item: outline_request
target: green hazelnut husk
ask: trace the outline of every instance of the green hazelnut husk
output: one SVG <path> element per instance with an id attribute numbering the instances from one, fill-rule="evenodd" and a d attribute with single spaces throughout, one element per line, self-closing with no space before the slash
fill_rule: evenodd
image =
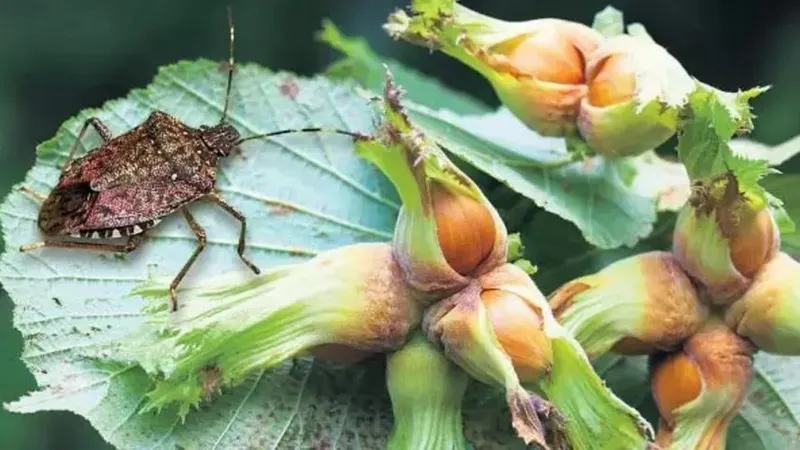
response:
<path id="1" fill-rule="evenodd" d="M 562 285 L 549 296 L 549 302 L 558 321 L 574 335 L 591 359 L 609 352 L 631 355 L 640 355 L 677 348 L 683 340 L 695 333 L 708 317 L 708 308 L 701 300 L 692 282 L 670 252 L 652 251 L 617 260 L 596 273 L 581 277 Z"/>
<path id="2" fill-rule="evenodd" d="M 473 278 L 506 261 L 508 235 L 504 224 L 496 210 L 473 181 L 453 164 L 434 140 L 420 132 L 409 119 L 401 103 L 402 91 L 393 81 L 391 74 L 388 70 L 383 100 L 384 124 L 374 138 L 356 141 L 357 153 L 377 166 L 395 186 L 402 202 L 396 225 L 392 243 L 396 259 L 408 282 L 420 292 L 427 295 L 428 302 L 432 303 L 463 288 Z"/>
<path id="3" fill-rule="evenodd" d="M 782 251 L 764 265 L 756 275 L 747 291 L 727 308 L 724 321 L 741 336 L 750 340 L 761 350 L 774 354 L 789 355 L 800 355 L 800 263 Z"/>
<path id="4" fill-rule="evenodd" d="M 598 444 L 622 443 L 627 448 L 646 448 L 649 435 L 649 427 L 639 414 L 611 393 L 595 372 L 578 342 L 555 320 L 545 298 L 525 271 L 513 264 L 507 263 L 475 279 L 465 289 L 439 302 L 427 310 L 423 322 L 423 329 L 431 341 L 441 345 L 446 355 L 474 378 L 484 383 L 504 388 L 513 426 L 523 440 L 547 448 L 591 449 Z"/>
<path id="5" fill-rule="evenodd" d="M 367 354 L 396 350 L 404 345 L 410 333 L 420 322 L 423 308 L 394 258 L 391 246 L 385 243 L 365 243 L 347 246 L 325 252 L 305 262 L 270 269 L 257 276 L 246 276 L 239 272 L 231 272 L 183 286 L 179 291 L 181 306 L 175 313 L 167 312 L 170 278 L 154 278 L 139 287 L 133 292 L 152 301 L 147 322 L 134 338 L 121 344 L 115 353 L 117 359 L 141 365 L 156 383 L 149 395 L 143 410 L 158 409 L 177 402 L 182 418 L 205 397 L 203 375 L 208 367 L 214 367 L 216 375 L 215 389 L 236 386 L 257 370 L 273 367 L 292 357 L 318 352 L 346 358 L 337 362 L 352 362 Z"/>
<path id="6" fill-rule="evenodd" d="M 706 292 L 709 300 L 716 305 L 728 305 L 744 293 L 761 267 L 777 253 L 780 243 L 780 234 L 773 216 L 766 203 L 739 190 L 739 183 L 733 174 L 727 173 L 708 181 L 696 182 L 690 200 L 679 213 L 675 226 L 672 251 L 685 271 L 700 283 Z"/>
<path id="7" fill-rule="evenodd" d="M 695 449 L 700 450 L 722 450 L 726 448 L 728 426 L 735 416 L 748 390 L 753 373 L 753 355 L 755 348 L 751 343 L 739 336 L 719 320 L 712 320 L 685 342 L 681 350 L 675 353 L 651 356 L 651 374 L 653 395 L 660 414 L 659 430 L 656 443 L 665 450 Z"/>

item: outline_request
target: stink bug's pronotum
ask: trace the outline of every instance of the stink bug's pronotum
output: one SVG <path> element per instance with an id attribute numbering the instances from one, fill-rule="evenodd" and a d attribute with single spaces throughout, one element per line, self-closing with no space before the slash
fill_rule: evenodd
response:
<path id="1" fill-rule="evenodd" d="M 188 205 L 196 200 L 207 199 L 216 203 L 241 223 L 237 252 L 243 262 L 256 274 L 261 271 L 244 256 L 246 221 L 243 215 L 214 192 L 218 159 L 229 155 L 239 144 L 249 140 L 300 132 L 329 132 L 347 135 L 355 139 L 362 137 L 359 133 L 333 129 L 311 128 L 284 130 L 242 138 L 237 130 L 226 121 L 234 69 L 234 29 L 229 8 L 230 45 L 229 68 L 222 118 L 217 125 L 195 128 L 185 125 L 178 119 L 161 111 L 154 111 L 142 124 L 115 138 L 98 118 L 90 118 L 85 122 L 72 146 L 56 186 L 47 197 L 26 188 L 22 189 L 43 201 L 38 218 L 38 226 L 45 236 L 44 241 L 20 247 L 20 252 L 46 247 L 57 247 L 129 253 L 142 242 L 146 232 L 166 216 L 179 209 L 196 237 L 198 245 L 170 284 L 171 311 L 177 310 L 176 289 L 205 246 L 206 233 L 189 211 Z M 103 144 L 79 158 L 73 159 L 77 146 L 90 125 L 102 138 Z"/>

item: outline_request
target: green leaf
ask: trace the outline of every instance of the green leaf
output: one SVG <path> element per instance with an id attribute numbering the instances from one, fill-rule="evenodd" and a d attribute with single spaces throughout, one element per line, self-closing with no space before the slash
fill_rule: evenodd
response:
<path id="1" fill-rule="evenodd" d="M 338 79 L 354 78 L 367 88 L 377 93 L 382 92 L 385 81 L 384 63 L 392 71 L 395 81 L 408 92 L 408 97 L 415 102 L 433 108 L 445 108 L 461 114 L 479 114 L 491 111 L 486 105 L 471 97 L 446 87 L 436 80 L 426 76 L 415 70 L 404 66 L 390 59 L 384 58 L 374 52 L 365 39 L 358 37 L 350 37 L 343 35 L 331 21 L 325 20 L 323 24 L 323 28 L 318 35 L 319 39 L 344 54 L 344 58 L 334 63 L 326 69 L 326 75 Z"/>
<path id="2" fill-rule="evenodd" d="M 588 244 L 583 238 L 577 227 L 556 216 L 547 214 L 538 214 L 522 228 L 523 244 L 526 249 L 526 257 L 536 262 L 538 270 L 533 279 L 544 293 L 548 294 L 561 285 L 575 278 L 598 271 L 612 262 L 643 252 L 659 250 L 669 251 L 671 247 L 671 240 L 675 217 L 674 213 L 661 213 L 653 231 L 647 238 L 640 241 L 633 247 L 623 247 L 612 249 L 601 249 Z"/>
<path id="3" fill-rule="evenodd" d="M 741 407 L 739 414 L 729 427 L 728 446 L 729 450 L 766 450 L 784 448 L 797 448 L 800 444 L 800 384 L 795 373 L 800 367 L 797 359 L 760 353 L 756 357 L 756 370 L 747 396 Z"/>
<path id="4" fill-rule="evenodd" d="M 726 93 L 709 88 L 701 87 L 691 95 L 679 132 L 678 153 L 691 180 L 709 180 L 728 172 L 732 173 L 738 181 L 740 190 L 766 203 L 766 193 L 759 183 L 762 178 L 774 172 L 767 160 L 761 159 L 753 159 L 734 153 L 728 142 L 738 130 L 752 128 L 752 116 L 749 110 L 748 101 L 762 92 L 761 87 L 737 94 Z"/>
<path id="5" fill-rule="evenodd" d="M 690 98 L 687 117 L 680 128 L 677 151 L 680 158 L 687 170 L 689 177 L 693 180 L 710 178 L 726 172 L 725 155 L 730 154 L 730 150 L 726 143 L 730 138 L 735 130 L 732 119 L 710 93 L 700 91 L 693 94 Z"/>
<path id="6" fill-rule="evenodd" d="M 784 209 L 781 197 L 763 188 L 762 179 L 769 175 L 779 173 L 771 166 L 781 163 L 792 154 L 796 142 L 788 141 L 779 153 L 773 155 L 756 146 L 741 142 L 736 146 L 745 149 L 745 154 L 735 152 L 731 145 L 731 137 L 740 130 L 749 130 L 752 126 L 752 116 L 749 106 L 749 100 L 765 91 L 765 88 L 755 88 L 735 94 L 723 92 L 702 85 L 691 97 L 679 134 L 678 154 L 692 181 L 709 182 L 726 173 L 732 174 L 737 180 L 739 190 L 760 205 L 769 207 L 776 219 L 779 229 L 791 241 L 791 234 L 795 232 L 795 225 L 792 216 Z M 785 195 L 794 196 L 794 192 L 789 191 Z M 786 148 L 793 149 L 787 152 Z"/>
<path id="7" fill-rule="evenodd" d="M 449 15 L 453 13 L 455 2 L 454 0 L 413 0 L 412 7 L 415 12 L 426 18 L 437 18 L 441 14 Z"/>
<path id="8" fill-rule="evenodd" d="M 273 370 L 253 374 L 246 383 L 214 399 L 180 423 L 172 410 L 159 415 L 137 412 L 152 384 L 141 368 L 94 362 L 86 356 L 99 356 L 106 343 L 124 338 L 144 320 L 144 300 L 127 294 L 150 275 L 174 275 L 195 248 L 195 238 L 177 213 L 149 233 L 147 243 L 126 257 L 65 249 L 48 249 L 22 254 L 16 248 L 41 239 L 36 224 L 39 203 L 17 190 L 8 196 L 0 210 L 7 249 L 2 258 L 0 280 L 15 304 L 14 324 L 24 338 L 23 360 L 34 375 L 41 389 L 5 406 L 11 411 L 30 413 L 47 410 L 70 410 L 88 419 L 106 440 L 119 448 L 202 449 L 264 448 L 306 448 L 337 445 L 341 448 L 374 448 L 382 446 L 392 423 L 380 366 L 361 366 L 343 370 L 308 359 L 299 359 Z M 217 186 L 221 195 L 244 213 L 248 220 L 247 254 L 262 268 L 300 261 L 321 251 L 360 241 L 390 241 L 399 203 L 394 189 L 373 166 L 353 155 L 351 140 L 342 136 L 298 134 L 247 143 L 221 163 Z M 213 61 L 183 62 L 163 68 L 150 86 L 66 121 L 54 138 L 40 145 L 36 165 L 27 175 L 23 184 L 46 194 L 59 176 L 58 164 L 62 162 L 82 122 L 90 115 L 100 117 L 116 136 L 143 121 L 154 108 L 163 110 L 194 126 L 217 123 L 221 112 L 226 77 Z M 254 65 L 238 66 L 232 94 L 230 121 L 244 136 L 291 127 L 324 126 L 370 131 L 373 125 L 367 100 L 355 94 L 353 83 L 333 83 L 322 78 L 308 80 L 284 73 L 275 74 Z M 208 245 L 186 280 L 231 270 L 245 270 L 235 253 L 239 224 L 219 208 L 199 202 L 190 208 L 208 235 Z M 91 131 L 86 139 L 86 149 L 96 146 L 100 139 Z"/>
<path id="9" fill-rule="evenodd" d="M 653 151 L 649 151 L 637 156 L 617 159 L 612 161 L 616 166 L 621 174 L 628 174 L 627 178 L 623 177 L 626 184 L 634 192 L 656 200 L 658 211 L 678 211 L 686 203 L 691 193 L 687 174 L 684 165 L 673 158 L 668 159 L 658 155 Z"/>

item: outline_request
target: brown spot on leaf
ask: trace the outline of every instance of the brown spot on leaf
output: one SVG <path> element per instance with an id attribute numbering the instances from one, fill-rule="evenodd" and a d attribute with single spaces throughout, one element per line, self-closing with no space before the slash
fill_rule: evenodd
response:
<path id="1" fill-rule="evenodd" d="M 281 84 L 279 88 L 281 93 L 286 96 L 294 100 L 297 96 L 299 92 L 299 88 L 296 82 L 293 78 L 286 78 Z"/>
<path id="2" fill-rule="evenodd" d="M 296 208 L 290 205 L 281 203 L 270 203 L 271 209 L 271 214 L 282 217 L 290 214 L 296 212 Z"/>

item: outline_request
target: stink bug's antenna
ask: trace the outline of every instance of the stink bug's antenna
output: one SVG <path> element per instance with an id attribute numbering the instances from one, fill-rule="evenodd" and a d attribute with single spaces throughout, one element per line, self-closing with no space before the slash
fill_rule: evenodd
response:
<path id="1" fill-rule="evenodd" d="M 235 68 L 234 51 L 234 37 L 235 37 L 231 6 L 229 4 L 227 7 L 229 30 L 230 35 L 229 46 L 228 76 L 224 106 L 222 116 L 220 122 L 224 122 L 227 116 L 228 109 L 233 77 L 233 73 Z"/>
<path id="2" fill-rule="evenodd" d="M 330 133 L 344 135 L 351 137 L 356 140 L 369 139 L 369 136 L 361 133 L 329 128 L 311 127 L 312 128 L 290 129 L 282 130 L 273 132 L 255 135 L 242 138 L 236 141 L 234 145 L 238 145 L 244 142 L 252 140 L 264 138 L 293 133 Z"/>

